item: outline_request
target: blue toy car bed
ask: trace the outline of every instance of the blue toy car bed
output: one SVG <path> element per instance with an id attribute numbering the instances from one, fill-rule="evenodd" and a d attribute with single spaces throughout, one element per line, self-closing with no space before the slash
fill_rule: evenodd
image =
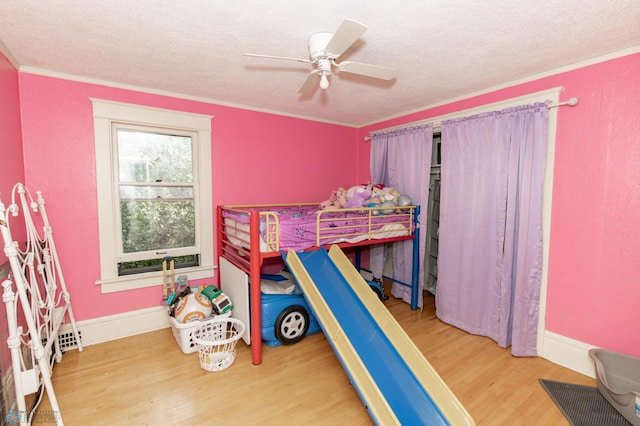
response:
<path id="1" fill-rule="evenodd" d="M 297 343 L 307 335 L 321 331 L 321 328 L 308 305 L 299 287 L 287 272 L 274 275 L 262 274 L 261 279 L 262 288 L 261 301 L 261 310 L 262 338 L 266 345 L 272 347 L 283 344 L 287 345 Z M 376 280 L 366 280 L 371 288 L 378 296 L 380 300 L 384 300 L 384 290 L 380 282 Z"/>

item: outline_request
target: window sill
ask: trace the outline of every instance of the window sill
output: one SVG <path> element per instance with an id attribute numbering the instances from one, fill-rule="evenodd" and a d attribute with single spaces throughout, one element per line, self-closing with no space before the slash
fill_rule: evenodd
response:
<path id="1" fill-rule="evenodd" d="M 104 294 L 130 290 L 162 285 L 163 281 L 162 272 L 153 272 L 148 273 L 96 280 L 96 285 L 101 285 L 101 293 Z M 187 275 L 189 280 L 208 279 L 213 279 L 214 271 L 218 267 L 215 265 L 187 268 L 182 268 L 175 271 L 175 276 Z"/>

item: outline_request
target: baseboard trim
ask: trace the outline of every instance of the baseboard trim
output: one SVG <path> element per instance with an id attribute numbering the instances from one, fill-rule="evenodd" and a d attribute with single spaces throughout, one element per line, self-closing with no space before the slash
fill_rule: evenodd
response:
<path id="1" fill-rule="evenodd" d="M 83 346 L 89 346 L 118 339 L 132 336 L 170 327 L 169 316 L 168 318 L 166 307 L 160 306 L 150 308 L 102 317 L 86 320 L 76 321 L 77 328 L 81 331 L 81 339 Z M 66 323 L 61 326 L 59 334 L 72 331 L 71 323 Z"/>
<path id="2" fill-rule="evenodd" d="M 544 344 L 542 353 L 540 356 L 550 361 L 593 378 L 595 378 L 595 367 L 593 362 L 587 353 L 593 346 L 549 331 L 545 331 L 544 338 Z"/>
<path id="3" fill-rule="evenodd" d="M 76 322 L 77 326 L 81 332 L 83 346 L 88 346 L 171 327 L 165 307 L 159 306 L 150 308 L 86 320 Z M 594 347 L 587 344 L 546 330 L 543 337 L 544 344 L 540 356 L 554 363 L 591 377 L 595 379 L 595 367 L 587 352 Z M 70 323 L 66 323 L 61 326 L 60 333 L 68 332 L 72 330 Z"/>

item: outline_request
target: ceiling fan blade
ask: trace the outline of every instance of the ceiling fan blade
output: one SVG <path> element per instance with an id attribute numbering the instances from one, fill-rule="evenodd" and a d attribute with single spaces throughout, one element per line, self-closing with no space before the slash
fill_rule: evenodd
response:
<path id="1" fill-rule="evenodd" d="M 348 61 L 345 61 L 339 64 L 335 63 L 335 64 L 341 72 L 346 72 L 380 79 L 389 80 L 393 78 L 397 75 L 398 70 L 393 68 Z"/>
<path id="2" fill-rule="evenodd" d="M 307 78 L 297 93 L 305 94 L 309 94 L 313 92 L 317 89 L 319 83 L 317 75 L 319 74 L 317 69 L 310 72 Z"/>
<path id="3" fill-rule="evenodd" d="M 265 58 L 278 59 L 294 61 L 305 63 L 312 63 L 312 61 L 307 59 L 296 58 L 277 56 L 268 55 L 256 54 L 246 53 L 242 55 L 245 56 L 256 57 Z"/>
<path id="4" fill-rule="evenodd" d="M 325 50 L 331 57 L 336 58 L 343 54 L 367 29 L 368 27 L 361 23 L 350 19 L 345 19 L 342 24 L 334 34 L 332 38 L 326 46 Z"/>

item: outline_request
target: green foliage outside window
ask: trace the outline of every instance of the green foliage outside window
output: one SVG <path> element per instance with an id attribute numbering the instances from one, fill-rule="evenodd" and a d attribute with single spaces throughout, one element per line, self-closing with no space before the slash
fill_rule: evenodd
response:
<path id="1" fill-rule="evenodd" d="M 156 271 L 162 270 L 163 259 L 147 259 L 147 260 L 127 262 L 123 262 L 118 265 L 119 275 L 125 275 L 137 273 Z M 197 266 L 200 264 L 198 255 L 189 255 L 187 256 L 178 256 L 174 258 L 175 269 L 186 267 Z"/>
<path id="2" fill-rule="evenodd" d="M 193 201 L 177 201 L 173 202 L 159 201 L 121 202 L 123 253 L 129 253 L 153 250 L 162 250 L 175 248 L 195 246 L 195 214 Z"/>

